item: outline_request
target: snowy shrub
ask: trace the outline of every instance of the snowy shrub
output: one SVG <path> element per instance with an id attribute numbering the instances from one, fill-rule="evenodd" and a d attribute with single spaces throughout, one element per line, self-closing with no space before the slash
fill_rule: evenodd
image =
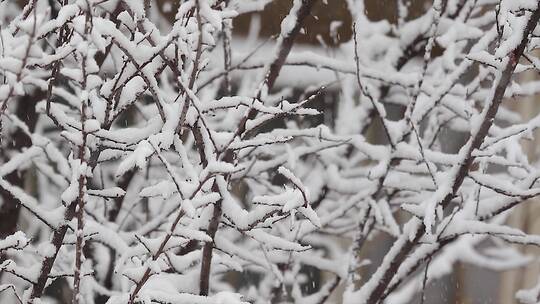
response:
<path id="1" fill-rule="evenodd" d="M 512 208 L 540 194 L 540 171 L 522 144 L 535 138 L 540 116 L 525 117 L 515 110 L 540 91 L 540 81 L 524 76 L 539 70 L 540 8 L 537 0 L 435 0 L 414 18 L 408 11 L 408 0 L 397 0 L 397 21 L 370 19 L 363 0 L 346 1 L 354 22 L 352 39 L 335 47 L 293 48 L 296 37 L 309 30 L 302 25 L 318 0 L 294 0 L 277 38 L 261 43 L 249 37 L 232 37 L 233 21 L 237 16 L 262 9 L 270 0 L 183 0 L 166 7 L 176 16 L 170 24 L 150 0 L 28 0 L 23 8 L 9 0 L 0 2 L 0 113 L 1 117 L 0 204 L 0 302 L 5 303 L 304 303 L 407 303 L 420 294 L 428 284 L 450 273 L 458 260 L 498 271 L 524 266 L 532 260 L 513 248 L 512 243 L 540 245 L 540 239 L 504 224 Z M 391 236 L 393 243 L 377 264 L 371 264 L 363 251 L 379 235 Z M 537 303 L 540 287 L 516 294 L 525 303 Z M 54 289 L 67 290 L 67 295 L 54 294 Z"/>

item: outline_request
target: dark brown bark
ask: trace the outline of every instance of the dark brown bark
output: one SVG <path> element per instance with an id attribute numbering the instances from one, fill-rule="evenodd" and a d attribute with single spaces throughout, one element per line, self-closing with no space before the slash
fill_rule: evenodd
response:
<path id="1" fill-rule="evenodd" d="M 200 286 L 200 295 L 207 296 L 209 291 L 209 287 L 211 264 L 213 252 L 214 243 L 214 239 L 219 226 L 222 211 L 221 206 L 221 201 L 218 201 L 213 207 L 213 214 L 210 222 L 208 227 L 207 234 L 212 238 L 212 242 L 206 242 L 203 248 L 202 259 L 201 263 Z"/>
<path id="2" fill-rule="evenodd" d="M 68 228 L 67 222 L 55 230 L 51 243 L 55 248 L 53 255 L 48 256 L 43 259 L 39 274 L 37 281 L 33 284 L 32 289 L 31 295 L 27 303 L 32 303 L 33 299 L 40 298 L 43 293 L 46 283 L 55 260 L 57 256 L 65 236 L 67 232 Z M 74 216 L 76 207 L 78 202 L 74 201 L 67 207 L 65 213 L 64 218 L 71 220 Z"/>

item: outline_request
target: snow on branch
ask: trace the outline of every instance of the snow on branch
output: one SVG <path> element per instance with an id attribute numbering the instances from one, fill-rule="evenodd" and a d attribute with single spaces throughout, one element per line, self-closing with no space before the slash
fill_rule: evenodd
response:
<path id="1" fill-rule="evenodd" d="M 540 236 L 508 226 L 506 220 L 514 208 L 538 197 L 540 172 L 535 149 L 527 149 L 527 141 L 537 142 L 540 115 L 518 110 L 532 103 L 540 91 L 540 82 L 529 76 L 540 71 L 538 55 L 540 8 L 536 0 L 473 1 L 461 0 L 426 1 L 425 9 L 409 13 L 408 1 L 396 0 L 398 17 L 375 21 L 367 0 L 346 0 L 346 13 L 352 17 L 351 39 L 334 46 L 302 44 L 301 38 L 312 31 L 310 19 L 333 7 L 331 1 L 294 0 L 279 25 L 277 37 L 262 43 L 256 36 L 256 22 L 246 38 L 232 30 L 246 14 L 264 10 L 273 1 L 259 0 L 114 1 L 110 0 L 34 0 L 20 8 L 15 1 L 0 1 L 0 303 L 44 303 L 53 296 L 50 286 L 62 286 L 75 304 L 195 303 L 210 304 L 279 303 L 408 303 L 418 296 L 423 297 L 427 285 L 451 273 L 459 261 L 499 272 L 525 266 L 535 259 L 516 250 L 511 244 L 540 246 Z M 536 303 L 540 297 L 540 286 L 516 293 L 522 303 Z M 380 259 L 367 270 L 366 247 L 379 248 Z M 378 242 L 383 235 L 393 241 L 388 248 Z"/>

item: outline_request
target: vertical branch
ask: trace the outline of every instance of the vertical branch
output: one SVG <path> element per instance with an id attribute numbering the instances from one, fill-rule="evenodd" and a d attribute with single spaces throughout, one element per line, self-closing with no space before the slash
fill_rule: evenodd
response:
<path id="1" fill-rule="evenodd" d="M 375 223 L 371 217 L 371 207 L 368 207 L 367 210 L 362 210 L 360 216 L 359 224 L 358 224 L 350 251 L 347 279 L 347 286 L 351 286 L 358 281 L 356 277 L 358 272 L 358 268 L 361 263 L 361 257 L 360 252 L 366 240 L 369 233 L 373 228 Z"/>
<path id="2" fill-rule="evenodd" d="M 84 246 L 84 213 L 86 190 L 86 185 L 87 181 L 86 177 L 88 168 L 86 158 L 86 150 L 87 136 L 86 127 L 88 100 L 87 83 L 87 59 L 88 61 L 87 54 L 83 54 L 81 62 L 81 68 L 83 76 L 81 86 L 83 94 L 81 102 L 80 116 L 81 124 L 81 130 L 82 142 L 78 148 L 78 157 L 80 168 L 78 183 L 78 196 L 76 200 L 77 205 L 76 214 L 77 221 L 76 240 L 75 266 L 74 279 L 74 290 L 72 300 L 72 304 L 78 304 L 80 300 L 81 269 L 84 258 L 83 248 Z M 87 8 L 85 23 L 85 36 L 88 40 L 92 25 L 91 8 L 89 2 L 87 1 Z"/>
<path id="3" fill-rule="evenodd" d="M 196 5 L 196 17 L 198 28 L 198 35 L 196 53 L 192 63 L 192 69 L 191 74 L 188 85 L 188 90 L 192 90 L 195 84 L 196 79 L 199 67 L 201 57 L 202 53 L 203 41 L 203 26 L 202 19 L 200 13 L 200 5 L 199 0 L 195 1 Z M 187 96 L 188 92 L 184 91 L 184 104 L 181 113 L 179 122 L 176 131 L 180 132 L 185 122 L 186 117 L 190 102 Z"/>
<path id="4" fill-rule="evenodd" d="M 429 265 L 431 261 L 431 257 L 429 257 L 425 267 L 424 272 L 422 283 L 422 288 L 420 302 L 422 304 L 424 304 L 426 297 L 425 293 L 427 285 L 428 279 L 428 271 Z"/>
<path id="5" fill-rule="evenodd" d="M 86 165 L 84 153 L 87 135 L 84 129 L 86 117 L 84 118 L 86 110 L 85 100 L 83 102 L 81 116 L 83 142 L 79 148 L 81 152 L 79 154 L 79 159 L 81 162 L 81 166 L 85 170 L 81 169 L 78 181 L 79 184 L 78 195 L 76 202 L 77 207 L 76 212 L 77 225 L 76 236 L 75 271 L 74 272 L 74 289 L 72 301 L 72 304 L 78 304 L 80 300 L 80 294 L 81 272 L 84 255 L 83 251 L 84 243 L 84 212 L 86 188 Z"/>
<path id="6" fill-rule="evenodd" d="M 368 98 L 373 108 L 373 111 L 380 120 L 384 131 L 389 143 L 394 150 L 395 144 L 390 134 L 389 127 L 385 119 L 383 107 L 384 107 L 380 102 L 376 101 L 372 94 L 371 94 L 368 86 L 362 83 L 360 75 L 360 66 L 358 50 L 358 41 L 356 29 L 356 24 L 353 25 L 354 54 L 355 63 L 356 71 L 356 80 L 362 94 Z"/>
<path id="7" fill-rule="evenodd" d="M 34 299 L 38 299 L 42 296 L 46 283 L 48 279 L 54 263 L 58 254 L 66 233 L 69 226 L 69 222 L 74 217 L 77 204 L 77 200 L 68 205 L 64 213 L 64 220 L 63 224 L 54 231 L 52 239 L 50 243 L 54 247 L 54 251 L 52 255 L 48 255 L 43 258 L 39 271 L 38 279 L 32 284 L 30 296 L 26 303 L 32 304 Z"/>
<path id="8" fill-rule="evenodd" d="M 225 95 L 230 95 L 232 89 L 231 84 L 230 71 L 232 63 L 231 37 L 231 30 L 229 27 L 229 22 L 223 20 L 222 25 L 223 29 L 222 34 L 222 44 L 224 55 L 224 69 L 225 73 L 224 78 L 224 85 Z"/>
<path id="9" fill-rule="evenodd" d="M 218 229 L 222 211 L 221 208 L 221 200 L 214 204 L 213 209 L 212 217 L 209 224 L 207 229 L 207 233 L 212 239 L 212 241 L 206 242 L 203 247 L 201 266 L 200 281 L 199 285 L 200 289 L 199 294 L 205 296 L 207 296 L 209 292 L 211 264 L 213 252 L 214 243 L 214 239 L 216 235 Z"/>

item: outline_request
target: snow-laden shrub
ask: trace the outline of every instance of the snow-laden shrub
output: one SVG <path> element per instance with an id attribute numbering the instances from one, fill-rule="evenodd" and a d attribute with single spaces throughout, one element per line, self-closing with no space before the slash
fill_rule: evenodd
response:
<path id="1" fill-rule="evenodd" d="M 540 245 L 540 239 L 504 225 L 508 210 L 540 193 L 538 166 L 522 145 L 525 140 L 534 140 L 540 118 L 533 113 L 526 118 L 515 110 L 540 91 L 540 83 L 527 75 L 540 67 L 538 56 L 540 8 L 536 0 L 436 0 L 417 18 L 409 15 L 407 1 L 397 0 L 397 22 L 370 20 L 362 0 L 346 1 L 354 21 L 353 39 L 335 48 L 292 49 L 297 36 L 311 29 L 302 27 L 317 0 L 295 0 L 276 40 L 263 43 L 232 36 L 233 19 L 239 15 L 263 8 L 267 0 L 180 0 L 173 24 L 166 22 L 151 0 L 31 0 L 22 8 L 10 0 L 0 2 L 0 88 L 1 142 L 0 191 L 1 196 L 0 287 L 2 303 L 54 303 L 48 285 L 61 284 L 73 303 L 323 303 L 331 300 L 346 303 L 406 303 L 432 281 L 450 273 L 455 262 L 462 261 L 501 271 L 525 265 L 531 259 L 512 249 L 509 243 Z M 381 233 L 395 240 L 373 272 L 360 276 L 368 263 L 362 249 Z M 538 301 L 538 288 L 517 294 L 524 301 Z M 307 270 L 319 272 L 321 280 L 306 276 Z"/>

